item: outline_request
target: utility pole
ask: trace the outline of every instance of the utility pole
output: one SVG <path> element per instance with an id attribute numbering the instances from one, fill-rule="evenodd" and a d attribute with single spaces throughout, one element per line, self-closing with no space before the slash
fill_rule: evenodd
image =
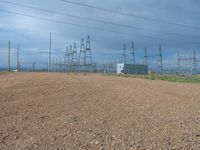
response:
<path id="1" fill-rule="evenodd" d="M 52 60 L 52 71 L 55 72 L 55 66 L 54 57 Z"/>
<path id="2" fill-rule="evenodd" d="M 9 46 L 8 51 L 8 71 L 10 72 L 11 71 L 10 62 L 10 39 L 8 45 Z"/>
<path id="3" fill-rule="evenodd" d="M 19 54 L 19 48 L 21 47 L 17 46 L 17 71 L 20 71 L 20 67 Z"/>
<path id="4" fill-rule="evenodd" d="M 34 73 L 35 69 L 35 62 L 33 62 L 32 70 Z"/>
<path id="5" fill-rule="evenodd" d="M 50 31 L 50 39 L 49 52 L 49 59 L 48 68 L 48 72 L 51 72 L 51 44 L 52 40 L 51 33 Z"/>
<path id="6" fill-rule="evenodd" d="M 162 54 L 162 48 L 160 44 L 159 48 L 158 61 L 158 68 L 160 68 L 160 72 L 162 76 L 163 73 L 163 67 Z"/>
<path id="7" fill-rule="evenodd" d="M 147 48 L 145 48 L 145 52 L 144 57 L 145 59 L 144 64 L 148 66 L 148 57 Z"/>
<path id="8" fill-rule="evenodd" d="M 196 74 L 197 71 L 195 70 L 197 70 L 196 67 L 196 51 L 194 50 L 193 65 L 193 74 L 197 75 Z"/>
<path id="9" fill-rule="evenodd" d="M 178 74 L 180 75 L 181 74 L 181 70 L 180 57 L 180 53 L 178 51 Z"/>
<path id="10" fill-rule="evenodd" d="M 135 51 L 134 42 L 132 40 L 132 50 L 131 53 L 132 55 L 132 59 L 131 63 L 133 60 L 133 64 L 135 64 L 136 63 L 135 58 Z"/>

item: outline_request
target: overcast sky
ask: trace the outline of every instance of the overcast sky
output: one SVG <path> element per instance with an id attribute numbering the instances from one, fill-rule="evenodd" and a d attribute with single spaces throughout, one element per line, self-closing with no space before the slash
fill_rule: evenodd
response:
<path id="1" fill-rule="evenodd" d="M 22 0 L 8 1 L 44 9 L 51 10 L 71 15 L 104 21 L 116 24 L 122 24 L 130 27 L 113 25 L 85 20 L 32 9 L 16 6 L 0 1 L 0 67 L 7 65 L 7 54 L 8 40 L 11 40 L 12 56 L 12 65 L 15 65 L 16 48 L 19 44 L 21 48 L 21 62 L 28 62 L 36 61 L 41 62 L 48 62 L 49 34 L 52 31 L 52 40 L 53 58 L 64 57 L 65 47 L 76 42 L 79 48 L 80 46 L 81 38 L 86 38 L 89 33 L 91 39 L 93 60 L 98 61 L 120 61 L 123 44 L 125 41 L 128 54 L 130 51 L 131 43 L 132 39 L 135 42 L 136 58 L 137 63 L 143 63 L 144 48 L 146 47 L 149 53 L 155 54 L 160 44 L 162 45 L 164 63 L 169 64 L 175 64 L 178 50 L 184 56 L 192 56 L 194 49 L 198 50 L 200 47 L 200 8 L 200 0 L 108 0 L 70 0 L 74 2 L 78 2 L 130 14 L 147 18 L 151 18 L 155 20 L 160 20 L 176 24 L 180 24 L 194 27 L 187 27 L 143 19 L 122 15 L 118 13 L 113 13 L 90 8 L 66 3 L 59 0 Z M 75 25 L 65 24 L 28 17 L 2 11 L 3 10 L 7 10 L 23 14 L 74 24 Z M 82 27 L 76 25 L 90 26 L 91 29 Z M 93 28 L 103 29 L 102 31 L 92 29 Z"/>

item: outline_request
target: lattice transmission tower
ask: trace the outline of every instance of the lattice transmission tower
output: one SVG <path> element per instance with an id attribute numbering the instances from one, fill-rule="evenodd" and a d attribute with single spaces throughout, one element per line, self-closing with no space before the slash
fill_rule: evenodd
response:
<path id="1" fill-rule="evenodd" d="M 86 54 L 85 46 L 84 42 L 84 38 L 82 38 L 81 43 L 79 57 L 79 64 L 82 65 L 86 63 L 85 61 L 86 59 L 85 60 Z"/>
<path id="2" fill-rule="evenodd" d="M 144 60 L 144 64 L 149 66 L 149 61 L 148 63 L 150 57 L 151 58 L 157 58 L 157 73 L 163 74 L 163 64 L 162 53 L 162 49 L 160 44 L 158 51 L 158 53 L 156 54 L 148 54 L 147 50 L 145 47 Z"/>
<path id="3" fill-rule="evenodd" d="M 163 65 L 162 52 L 162 48 L 160 44 L 159 48 L 158 57 L 157 55 L 158 59 L 157 61 L 158 65 L 157 63 L 157 68 L 161 75 L 162 73 L 163 75 Z"/>
<path id="4" fill-rule="evenodd" d="M 178 72 L 179 70 L 178 74 L 181 74 L 181 62 L 191 61 L 190 62 L 192 61 L 192 66 L 191 70 L 192 68 L 191 74 L 197 74 L 197 63 L 200 62 L 199 58 L 198 60 L 196 56 L 196 52 L 194 49 L 193 56 L 194 57 L 181 57 L 178 51 L 178 60 L 177 58 L 178 62 Z"/>
<path id="5" fill-rule="evenodd" d="M 136 64 L 135 55 L 135 46 L 133 41 L 132 40 L 131 53 L 131 57 L 130 62 L 134 64 Z"/>
<path id="6" fill-rule="evenodd" d="M 72 58 L 72 62 L 75 63 L 77 62 L 77 56 L 78 58 L 77 53 L 76 43 L 74 43 L 73 50 Z"/>
<path id="7" fill-rule="evenodd" d="M 84 61 L 86 65 L 92 65 L 92 60 L 91 47 L 90 37 L 88 34 L 86 43 L 85 56 Z"/>
<path id="8" fill-rule="evenodd" d="M 69 64 L 71 64 L 73 61 L 73 46 L 71 44 L 69 48 L 69 54 L 68 52 L 69 57 L 68 55 L 69 60 Z"/>
<path id="9" fill-rule="evenodd" d="M 65 58 L 64 62 L 65 64 L 69 63 L 69 48 L 67 46 L 66 48 L 65 54 Z"/>
<path id="10" fill-rule="evenodd" d="M 124 42 L 123 44 L 122 55 L 121 59 L 121 63 L 127 64 L 127 59 L 126 50 L 126 46 Z"/>

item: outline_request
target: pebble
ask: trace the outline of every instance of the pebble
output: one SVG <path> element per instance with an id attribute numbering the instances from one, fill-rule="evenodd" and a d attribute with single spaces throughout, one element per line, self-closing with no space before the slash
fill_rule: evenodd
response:
<path id="1" fill-rule="evenodd" d="M 95 141 L 95 144 L 98 145 L 99 144 L 98 141 Z"/>

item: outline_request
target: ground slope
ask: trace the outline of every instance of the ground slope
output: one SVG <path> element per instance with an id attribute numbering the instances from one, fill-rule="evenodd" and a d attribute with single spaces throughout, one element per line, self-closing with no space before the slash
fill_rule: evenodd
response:
<path id="1" fill-rule="evenodd" d="M 119 77 L 110 77 L 99 75 L 76 75 L 41 73 L 14 73 L 0 75 L 0 149 L 18 150 L 25 149 L 65 149 L 70 150 L 87 149 L 91 150 L 100 149 L 110 150 L 155 149 L 200 149 L 200 85 L 194 84 L 173 83 L 161 81 L 152 81 L 148 80 Z"/>

